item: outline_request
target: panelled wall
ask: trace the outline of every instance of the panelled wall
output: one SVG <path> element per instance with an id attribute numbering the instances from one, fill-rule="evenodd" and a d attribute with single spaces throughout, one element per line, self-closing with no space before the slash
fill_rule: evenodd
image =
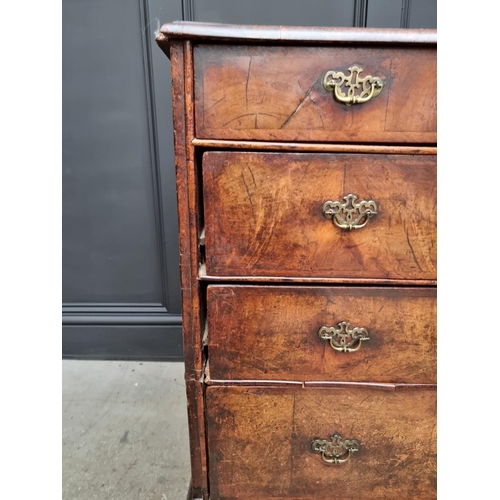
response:
<path id="1" fill-rule="evenodd" d="M 436 28 L 436 0 L 231 0 L 63 0 L 63 263 L 63 358 L 182 360 L 179 270 L 174 158 L 172 141 L 170 71 L 168 61 L 153 41 L 159 24 L 180 19 L 221 23 L 422 28 Z"/>

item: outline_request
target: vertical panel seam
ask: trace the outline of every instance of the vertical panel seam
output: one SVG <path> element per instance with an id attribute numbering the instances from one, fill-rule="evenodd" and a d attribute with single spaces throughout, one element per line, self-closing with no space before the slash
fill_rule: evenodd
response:
<path id="1" fill-rule="evenodd" d="M 159 154 L 157 122 L 155 97 L 154 90 L 154 80 L 152 60 L 148 0 L 139 0 L 140 10 L 141 31 L 142 35 L 141 38 L 143 53 L 143 63 L 146 93 L 147 112 L 148 122 L 148 136 L 151 162 L 151 166 L 153 189 L 153 197 L 158 255 L 159 255 L 161 285 L 163 302 L 168 311 L 169 307 L 169 301 L 167 285 L 168 281 L 168 276 L 166 263 L 165 234 L 161 185 L 161 178 Z"/>
<path id="2" fill-rule="evenodd" d="M 411 5 L 411 0 L 402 0 L 401 11 L 401 15 L 400 28 L 408 28 L 409 26 L 410 13 Z"/>
<path id="3" fill-rule="evenodd" d="M 183 21 L 194 21 L 194 1 L 192 0 L 182 0 L 182 15 Z"/>
<path id="4" fill-rule="evenodd" d="M 367 19 L 368 0 L 355 0 L 354 4 L 353 27 L 366 27 Z"/>

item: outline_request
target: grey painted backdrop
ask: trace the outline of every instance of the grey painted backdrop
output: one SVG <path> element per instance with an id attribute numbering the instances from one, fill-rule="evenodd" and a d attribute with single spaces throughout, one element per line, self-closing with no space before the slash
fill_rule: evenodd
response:
<path id="1" fill-rule="evenodd" d="M 179 270 L 174 160 L 172 139 L 170 73 L 169 62 L 153 41 L 160 24 L 180 19 L 222 23 L 423 28 L 436 28 L 436 0 L 105 0 L 63 0 L 63 194 L 63 357 L 166 360 L 182 360 Z"/>

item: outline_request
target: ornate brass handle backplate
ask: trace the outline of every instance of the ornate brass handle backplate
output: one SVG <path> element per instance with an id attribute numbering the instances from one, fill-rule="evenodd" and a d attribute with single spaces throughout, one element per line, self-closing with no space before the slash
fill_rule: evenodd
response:
<path id="1" fill-rule="evenodd" d="M 323 78 L 323 85 L 326 90 L 333 92 L 337 100 L 349 106 L 353 104 L 362 104 L 379 95 L 383 88 L 383 83 L 381 79 L 377 77 L 367 76 L 361 79 L 362 68 L 357 66 L 352 66 L 349 68 L 350 74 L 346 75 L 341 71 L 328 71 Z M 345 85 L 347 93 L 342 90 Z"/>
<path id="2" fill-rule="evenodd" d="M 359 441 L 355 439 L 348 439 L 344 440 L 339 434 L 333 434 L 329 440 L 318 438 L 313 439 L 311 443 L 312 452 L 320 454 L 324 463 L 331 465 L 338 465 L 347 462 L 351 456 L 352 453 L 359 451 L 360 447 Z"/>
<path id="3" fill-rule="evenodd" d="M 378 207 L 374 200 L 356 202 L 357 196 L 353 194 L 349 194 L 343 197 L 344 202 L 334 201 L 327 201 L 323 204 L 322 211 L 325 218 L 332 220 L 335 225 L 340 228 L 349 230 L 362 228 L 367 224 L 370 219 L 378 213 Z"/>
<path id="4" fill-rule="evenodd" d="M 341 352 L 356 352 L 360 348 L 363 341 L 369 340 L 369 333 L 367 329 L 362 327 L 351 327 L 349 322 L 340 322 L 335 326 L 330 327 L 322 326 L 318 331 L 318 335 L 321 340 L 329 340 L 330 346 L 335 350 Z"/>

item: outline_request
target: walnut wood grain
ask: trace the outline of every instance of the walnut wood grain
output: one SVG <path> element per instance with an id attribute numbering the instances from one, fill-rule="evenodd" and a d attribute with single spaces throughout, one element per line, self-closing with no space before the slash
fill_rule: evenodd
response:
<path id="1" fill-rule="evenodd" d="M 191 484 L 190 486 L 192 497 L 199 498 L 208 499 L 209 495 L 208 488 L 208 475 L 207 454 L 205 432 L 204 392 L 204 385 L 201 381 L 187 380 L 186 386 L 188 424 L 190 444 Z"/>
<path id="2" fill-rule="evenodd" d="M 200 281 L 207 282 L 221 282 L 228 283 L 232 282 L 260 283 L 272 283 L 321 284 L 352 284 L 365 285 L 367 284 L 380 286 L 381 285 L 388 285 L 423 286 L 437 286 L 437 280 L 412 280 L 390 279 L 356 278 L 308 278 L 269 276 L 248 276 L 244 275 L 240 276 L 210 275 L 206 273 L 206 267 L 201 264 L 199 275 Z"/>
<path id="3" fill-rule="evenodd" d="M 339 154 L 206 152 L 203 157 L 206 261 L 207 275 L 349 278 L 408 280 L 436 280 L 436 158 L 432 156 Z M 374 199 L 379 205 L 379 213 L 362 229 L 350 231 L 341 230 L 322 215 L 322 204 L 328 200 L 340 200 L 351 192 L 363 199 Z"/>
<path id="4" fill-rule="evenodd" d="M 207 387 L 207 424 L 211 497 L 219 500 L 240 499 L 306 499 L 319 498 L 344 500 L 381 498 L 399 500 L 405 498 L 428 500 L 436 498 L 436 393 L 434 389 L 404 390 L 391 391 L 359 388 L 322 389 L 235 387 L 213 387 Z M 360 440 L 361 448 L 347 463 L 337 466 L 326 466 L 320 456 L 310 451 L 311 439 L 326 438 L 337 432 L 345 439 L 352 438 Z"/>
<path id="5" fill-rule="evenodd" d="M 224 286 L 210 285 L 207 291 L 207 307 L 208 341 L 210 361 L 210 379 L 246 380 L 343 381 L 425 384 L 436 384 L 436 289 L 430 288 L 271 286 Z M 333 326 L 342 321 L 349 321 L 352 327 L 362 327 L 368 329 L 370 340 L 364 341 L 358 351 L 350 353 L 334 351 L 328 342 L 319 338 L 317 332 L 321 326 Z"/>
<path id="6" fill-rule="evenodd" d="M 198 242 L 201 231 L 201 225 L 200 220 L 201 216 L 200 195 L 201 188 L 195 156 L 195 149 L 191 142 L 194 137 L 193 64 L 192 43 L 188 39 L 184 43 L 184 81 L 185 119 L 185 132 L 186 142 L 185 157 L 180 159 L 185 162 L 187 189 L 187 207 L 189 214 L 189 234 L 190 246 L 189 257 L 190 261 L 189 270 L 189 287 L 191 294 L 190 306 L 183 318 L 188 317 L 192 325 L 192 332 L 191 337 L 195 351 L 194 380 L 200 379 L 203 361 L 202 348 L 202 318 L 203 312 L 201 308 L 199 284 L 197 277 L 198 273 L 198 265 L 201 259 Z M 181 287 L 186 284 L 181 281 Z"/>
<path id="7" fill-rule="evenodd" d="M 348 387 L 375 388 L 378 390 L 396 390 L 405 389 L 403 390 L 427 389 L 435 386 L 437 384 L 406 384 L 370 382 L 362 382 L 322 381 L 303 381 L 305 382 L 258 379 L 259 380 L 219 380 L 210 378 L 206 376 L 203 382 L 208 386 L 233 386 L 284 387 L 289 386 L 307 388 L 341 388 Z M 207 372 L 208 370 L 208 362 L 207 364 Z"/>
<path id="8" fill-rule="evenodd" d="M 164 26 L 156 41 L 172 60 L 172 89 L 179 223 L 183 330 L 192 476 L 189 498 L 278 500 L 435 498 L 435 289 L 417 285 L 436 285 L 436 150 L 435 31 L 234 26 L 179 22 Z M 328 69 L 346 70 L 352 63 L 385 80 L 382 94 L 362 105 L 348 107 L 335 101 L 332 94 L 322 89 L 321 78 Z M 331 317 L 348 308 L 351 323 L 365 321 L 371 337 L 355 355 L 335 352 L 315 335 L 324 315 Z M 323 201 L 339 199 L 350 192 L 379 203 L 379 213 L 360 231 L 343 232 L 321 215 Z M 314 437 L 328 438 L 334 432 L 362 441 L 362 449 L 341 467 L 327 467 L 309 448 Z M 208 346 L 201 340 L 208 308 Z M 205 228 L 204 246 L 199 238 Z"/>
<path id="9" fill-rule="evenodd" d="M 283 141 L 427 143 L 436 143 L 436 53 L 434 48 L 420 47 L 410 49 L 370 47 L 287 47 L 196 45 L 194 49 L 196 116 L 196 137 L 201 138 L 270 141 Z M 363 104 L 348 106 L 335 100 L 332 93 L 323 88 L 322 78 L 328 70 L 343 71 L 346 75 L 353 64 L 364 69 L 363 75 L 379 76 L 385 83 L 380 95 Z"/>
<path id="10" fill-rule="evenodd" d="M 184 64 L 184 45 L 180 42 L 172 44 L 170 48 L 172 84 L 172 95 L 178 97 L 173 99 L 174 150 L 176 158 L 176 177 L 180 255 L 182 309 L 183 315 L 183 346 L 185 363 L 187 367 L 187 375 L 197 380 L 202 370 L 201 350 L 196 348 L 196 343 L 191 318 L 192 293 L 191 288 L 191 242 L 189 237 L 190 229 L 188 194 L 188 181 L 186 155 L 186 149 L 188 145 L 186 139 L 186 113 L 184 93 Z"/>
<path id="11" fill-rule="evenodd" d="M 176 161 L 176 179 L 179 229 L 183 343 L 189 422 L 189 434 L 191 465 L 191 494 L 195 497 L 208 499 L 207 470 L 207 457 L 204 438 L 203 390 L 200 382 L 203 366 L 203 351 L 201 335 L 201 317 L 199 287 L 197 276 L 199 258 L 197 245 L 198 239 L 197 219 L 191 215 L 200 211 L 197 202 L 199 181 L 196 176 L 194 161 L 194 147 L 191 143 L 194 129 L 193 123 L 192 82 L 192 52 L 189 42 L 174 42 L 170 46 L 173 104 L 174 146 Z"/>
<path id="12" fill-rule="evenodd" d="M 357 153 L 396 154 L 420 154 L 437 155 L 437 147 L 423 146 L 420 147 L 412 146 L 372 145 L 362 145 L 323 143 L 302 143 L 298 142 L 294 143 L 278 142 L 248 141 L 238 141 L 203 139 L 198 139 L 196 138 L 192 140 L 192 145 L 200 148 L 223 149 L 250 150 L 291 151 L 318 152 Z"/>

